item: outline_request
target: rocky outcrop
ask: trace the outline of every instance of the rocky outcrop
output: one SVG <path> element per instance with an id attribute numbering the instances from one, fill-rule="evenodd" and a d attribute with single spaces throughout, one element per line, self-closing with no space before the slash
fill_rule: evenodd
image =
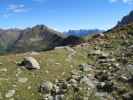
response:
<path id="1" fill-rule="evenodd" d="M 131 11 L 128 15 L 123 17 L 121 21 L 118 22 L 117 26 L 120 26 L 118 27 L 122 26 L 133 23 L 133 11 Z"/>

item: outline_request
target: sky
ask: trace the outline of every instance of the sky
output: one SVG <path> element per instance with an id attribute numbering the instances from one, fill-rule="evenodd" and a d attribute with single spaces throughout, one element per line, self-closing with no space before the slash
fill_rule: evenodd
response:
<path id="1" fill-rule="evenodd" d="M 47 26 L 55 29 L 59 31 L 66 31 L 70 29 L 75 29 L 73 30 L 82 29 L 97 29 L 95 28 L 101 29 L 105 29 L 103 30 L 109 29 L 117 24 L 117 23 L 123 16 L 128 14 L 132 9 L 133 11 L 133 0 L 0 0 L 0 28 L 22 28 L 31 27 L 38 24 L 43 24 Z"/>

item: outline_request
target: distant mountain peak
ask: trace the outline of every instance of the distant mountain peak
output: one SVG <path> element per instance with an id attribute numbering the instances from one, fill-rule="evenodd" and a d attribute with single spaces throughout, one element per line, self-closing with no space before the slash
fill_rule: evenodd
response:
<path id="1" fill-rule="evenodd" d="M 118 22 L 117 26 L 122 26 L 127 25 L 133 23 L 133 9 L 129 14 L 123 17 L 121 21 Z"/>

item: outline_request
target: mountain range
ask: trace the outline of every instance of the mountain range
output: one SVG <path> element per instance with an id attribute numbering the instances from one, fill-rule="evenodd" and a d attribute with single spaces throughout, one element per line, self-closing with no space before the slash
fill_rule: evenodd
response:
<path id="1" fill-rule="evenodd" d="M 81 36 L 85 36 L 98 33 L 104 32 L 104 30 L 94 29 L 87 30 L 85 29 L 82 29 L 78 30 L 69 30 L 68 32 L 64 32 L 64 34 L 69 35 L 73 35 L 81 37 Z"/>
<path id="2" fill-rule="evenodd" d="M 90 35 L 96 33 L 100 33 L 104 31 L 102 30 L 95 29 L 93 30 L 69 30 L 68 32 L 64 32 L 64 33 L 56 31 L 44 25 L 37 25 L 31 28 L 21 29 L 11 29 L 3 30 L 5 29 L 0 29 L 0 53 L 7 52 L 19 52 L 36 51 L 42 51 L 52 49 L 57 46 L 72 45 L 78 44 L 82 42 L 84 42 L 83 37 L 87 37 L 85 36 Z M 120 20 L 116 26 L 116 27 L 120 27 L 125 25 L 133 23 L 133 11 L 131 11 L 128 15 L 123 17 L 121 21 Z"/>
<path id="3" fill-rule="evenodd" d="M 37 25 L 31 28 L 27 28 L 22 30 L 23 29 L 11 29 L 3 30 L 5 29 L 0 29 L 0 53 L 7 52 L 19 52 L 36 51 L 40 51 L 52 49 L 57 46 L 72 45 L 79 44 L 84 39 L 81 39 L 81 36 L 84 36 L 89 35 L 93 33 L 97 33 L 102 31 L 98 30 L 72 30 L 67 33 L 62 33 L 54 30 L 44 25 Z"/>

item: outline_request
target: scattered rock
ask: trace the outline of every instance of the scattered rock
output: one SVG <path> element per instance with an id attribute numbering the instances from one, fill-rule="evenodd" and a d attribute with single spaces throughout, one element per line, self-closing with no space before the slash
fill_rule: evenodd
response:
<path id="1" fill-rule="evenodd" d="M 123 95 L 122 94 L 123 100 L 133 100 L 133 93 L 131 92 L 132 93 L 127 93 Z"/>

